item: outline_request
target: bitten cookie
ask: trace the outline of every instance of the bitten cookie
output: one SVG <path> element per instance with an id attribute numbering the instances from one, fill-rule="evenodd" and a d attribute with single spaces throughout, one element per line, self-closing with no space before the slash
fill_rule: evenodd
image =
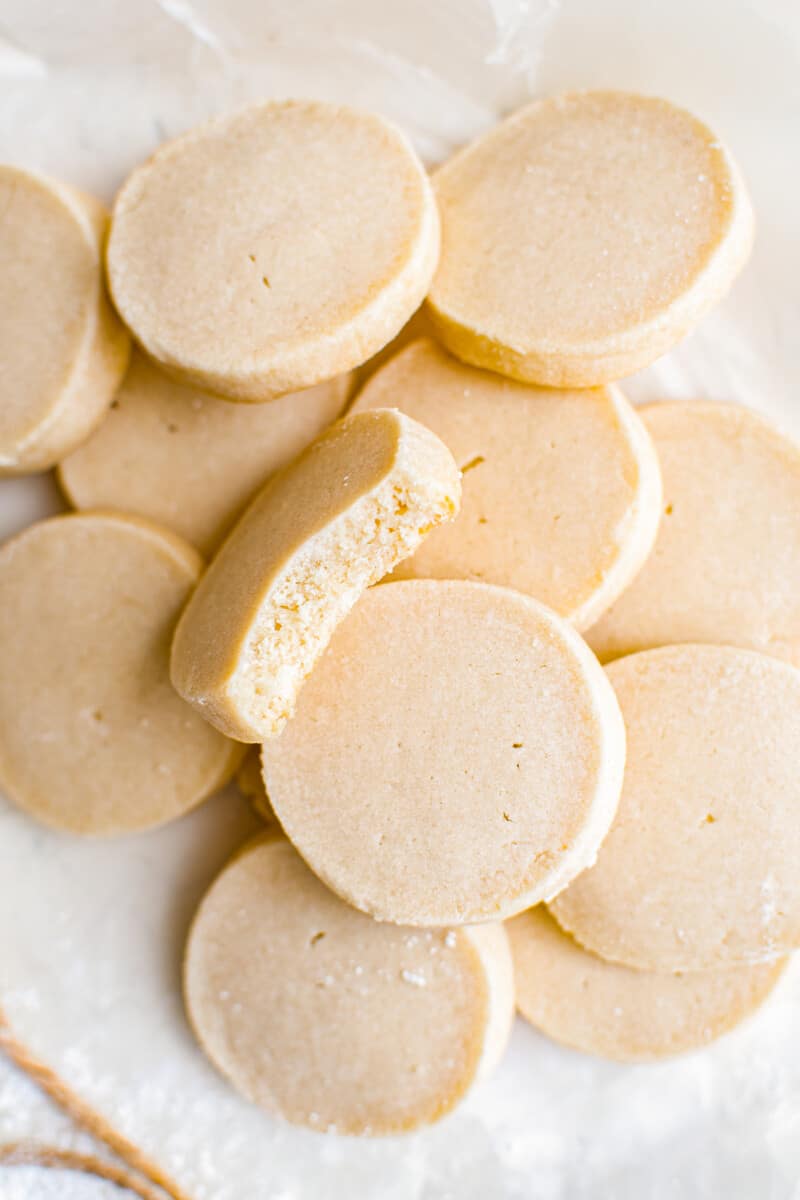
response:
<path id="1" fill-rule="evenodd" d="M 624 761 L 624 730 L 613 692 L 601 668 L 572 627 L 529 596 L 472 581 L 413 581 L 382 584 L 366 593 L 339 628 L 302 691 L 294 719 L 262 751 L 266 789 L 282 827 L 317 875 L 344 899 L 381 920 L 425 926 L 458 924 L 506 917 L 556 893 L 593 861 L 617 807 Z"/>
<path id="2" fill-rule="evenodd" d="M 692 115 L 658 98 L 603 91 L 562 94 L 525 107 L 450 160 L 433 177 L 442 220 L 442 256 L 429 294 L 429 312 L 443 344 L 464 360 L 527 381 L 563 388 L 592 386 L 620 378 L 648 364 L 681 339 L 726 292 L 749 254 L 753 233 L 752 210 L 737 168 L 715 134 Z"/>
<path id="3" fill-rule="evenodd" d="M 167 531 L 136 518 L 106 512 L 57 517 L 31 526 L 0 549 L 0 784 L 10 799 L 41 822 L 73 833 L 120 834 L 161 825 L 192 808 L 228 779 L 237 765 L 241 751 L 212 729 L 177 696 L 169 683 L 169 650 L 174 624 L 200 574 L 203 562 L 189 545 Z"/>
<path id="4" fill-rule="evenodd" d="M 244 401 L 260 401 L 317 384 L 357 366 L 391 340 L 425 297 L 439 254 L 439 223 L 436 205 L 425 171 L 403 134 L 377 116 L 341 106 L 312 101 L 283 101 L 255 105 L 202 126 L 167 144 L 127 179 L 115 202 L 108 252 L 109 285 L 119 312 L 149 354 L 188 383 Z"/>
<path id="5" fill-rule="evenodd" d="M 341 902 L 316 879 L 285 839 L 268 834 L 245 847 L 216 880 L 200 907 L 191 929 L 185 963 L 185 990 L 188 1012 L 199 1041 L 216 1066 L 244 1096 L 289 1121 L 321 1131 L 379 1135 L 409 1131 L 443 1117 L 496 1064 L 505 1046 L 513 1012 L 513 982 L 507 938 L 501 925 L 471 929 L 425 931 L 379 924 Z"/>
<path id="6" fill-rule="evenodd" d="M 608 962 L 583 949 L 574 939 L 562 931 L 543 905 L 515 917 L 506 926 L 512 950 L 517 1006 L 523 1016 L 546 1035 L 577 1050 L 621 1061 L 647 1061 L 700 1048 L 727 1032 L 757 1010 L 774 988 L 788 961 L 682 974 L 668 974 L 637 970 Z"/>
<path id="7" fill-rule="evenodd" d="M 396 568 L 395 577 L 468 578 L 511 587 L 535 596 L 582 630 L 593 623 L 625 588 L 643 564 L 655 541 L 662 508 L 660 474 L 655 451 L 636 413 L 616 388 L 561 392 L 520 384 L 458 362 L 430 341 L 417 341 L 379 370 L 356 399 L 353 411 L 395 405 L 433 430 L 447 444 L 464 474 L 459 520 L 434 532 L 414 555 Z"/>
<path id="8" fill-rule="evenodd" d="M 754 413 L 737 405 L 702 402 L 674 402 L 650 405 L 639 410 L 655 444 L 661 462 L 664 484 L 664 514 L 654 551 L 635 580 L 586 638 L 602 660 L 660 645 L 683 642 L 728 643 L 789 659 L 800 667 L 800 448 Z"/>
<path id="9" fill-rule="evenodd" d="M 348 395 L 350 376 L 343 376 L 259 406 L 237 405 L 178 383 L 137 352 L 105 421 L 89 440 L 59 465 L 59 481 L 69 501 L 77 508 L 111 507 L 138 514 L 167 525 L 205 553 L 213 552 L 254 493 L 274 471 L 288 463 L 341 414 Z"/>
<path id="10" fill-rule="evenodd" d="M 278 732 L 293 710 L 298 691 L 335 628 L 363 592 L 414 551 L 430 530 L 456 513 L 460 498 L 460 473 L 450 453 L 433 433 L 395 410 L 379 410 L 352 415 L 337 423 L 301 456 L 271 480 L 247 510 L 208 569 L 179 622 L 173 643 L 171 674 L 176 690 L 222 732 L 243 742 L 261 742 Z"/>
<path id="11" fill-rule="evenodd" d="M 0 313 L 0 476 L 46 470 L 77 446 L 102 419 L 126 366 L 130 341 L 104 293 L 102 254 L 108 218 L 100 203 L 59 183 L 12 167 L 0 165 L 0 275 L 3 291 Z"/>
<path id="12" fill-rule="evenodd" d="M 617 817 L 595 863 L 550 905 L 556 919 L 588 949 L 612 961 L 654 971 L 700 970 L 768 960 L 800 946 L 800 773 L 797 768 L 797 749 L 800 744 L 800 670 L 776 659 L 731 647 L 691 645 L 665 647 L 620 659 L 606 668 L 626 721 L 628 749 L 624 784 Z"/>

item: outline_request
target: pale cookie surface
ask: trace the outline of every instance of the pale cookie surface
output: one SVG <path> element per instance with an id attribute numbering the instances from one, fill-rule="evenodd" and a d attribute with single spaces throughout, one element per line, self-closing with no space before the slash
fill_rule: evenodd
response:
<path id="1" fill-rule="evenodd" d="M 175 621 L 199 577 L 203 561 L 182 539 L 135 517 L 95 513 L 59 517 L 32 525 L 0 550 L 0 782 L 10 798 L 40 821 L 74 833 L 113 834 L 145 829 L 179 816 L 220 786 L 235 768 L 237 749 L 211 728 L 176 695 L 169 682 L 169 647 Z"/>
<path id="2" fill-rule="evenodd" d="M 247 510 L 208 569 L 179 622 L 172 649 L 172 679 L 177 691 L 223 732 L 244 742 L 261 742 L 278 732 L 293 710 L 298 691 L 335 628 L 363 592 L 414 551 L 430 530 L 456 513 L 460 498 L 460 474 L 450 452 L 432 432 L 395 410 L 378 410 L 352 415 L 337 423 L 302 455 L 271 480 Z"/>
<path id="3" fill-rule="evenodd" d="M 349 377 L 343 376 L 259 406 L 236 405 L 173 380 L 138 352 L 103 424 L 86 443 L 59 465 L 59 480 L 70 502 L 78 508 L 112 507 L 143 516 L 168 526 L 207 554 L 216 548 L 257 488 L 275 471 L 292 459 L 342 413 L 349 387 Z"/>
<path id="4" fill-rule="evenodd" d="M 413 342 L 426 338 L 432 338 L 433 334 L 427 308 L 424 304 L 413 315 L 392 340 L 375 355 L 359 367 L 355 373 L 355 389 L 361 389 L 376 372 Z"/>
<path id="5" fill-rule="evenodd" d="M 190 382 L 242 401 L 259 401 L 316 384 L 364 362 L 395 335 L 424 298 L 439 256 L 438 212 L 424 169 L 402 134 L 377 116 L 328 103 L 289 101 L 256 105 L 202 126 L 163 147 L 126 181 L 115 203 L 108 253 L 109 280 L 115 303 L 138 340 L 153 357 Z"/>
<path id="6" fill-rule="evenodd" d="M 214 1063 L 248 1099 L 292 1122 L 322 1131 L 378 1135 L 408 1131 L 443 1117 L 500 1058 L 509 1033 L 514 1007 L 511 959 L 502 925 L 455 931 L 425 931 L 376 923 L 339 900 L 313 875 L 285 839 L 268 833 L 244 849 L 218 878 L 201 905 L 190 934 L 185 965 L 185 989 L 188 1012 L 196 1034 Z"/>
<path id="7" fill-rule="evenodd" d="M 660 457 L 664 486 L 664 514 L 653 553 L 629 588 L 586 637 L 602 660 L 660 645 L 682 642 L 710 642 L 737 645 L 785 658 L 800 666 L 800 448 L 754 413 L 739 406 L 706 402 L 674 402 L 650 405 L 640 410 Z"/>
<path id="8" fill-rule="evenodd" d="M 282 826 L 314 871 L 347 901 L 383 920 L 431 926 L 488 920 L 511 915 L 557 892 L 594 859 L 618 804 L 624 757 L 624 730 L 616 701 L 599 665 L 570 626 L 533 599 L 505 589 L 473 582 L 416 580 L 384 584 L 367 592 L 339 629 L 302 692 L 294 719 L 263 750 L 264 777 L 270 799 Z"/>
<path id="9" fill-rule="evenodd" d="M 522 1015 L 547 1036 L 575 1049 L 621 1061 L 646 1061 L 699 1048 L 732 1029 L 762 1004 L 783 972 L 787 960 L 767 964 L 676 974 L 642 971 L 607 962 L 585 950 L 561 929 L 543 905 L 515 917 L 506 926 L 512 948 L 517 1006 Z"/>
<path id="10" fill-rule="evenodd" d="M 0 276 L 4 282 L 0 321 L 0 361 L 4 365 L 0 385 L 0 476 L 46 470 L 83 440 L 102 419 L 125 368 L 129 351 L 129 338 L 105 296 L 101 257 L 108 219 L 100 203 L 61 184 L 9 166 L 0 166 Z"/>
<path id="11" fill-rule="evenodd" d="M 753 221 L 749 202 L 735 166 L 715 135 L 694 117 L 662 100 L 617 92 L 579 92 L 549 98 L 526 107 L 457 155 L 433 176 L 442 219 L 442 255 L 428 301 L 438 336 L 458 357 L 521 379 L 557 387 L 586 387 L 617 379 L 647 365 L 686 334 L 728 289 L 750 251 Z"/>
<path id="12" fill-rule="evenodd" d="M 625 719 L 628 747 L 624 786 L 617 816 L 595 864 L 550 905 L 559 923 L 591 951 L 639 969 L 670 971 L 711 968 L 767 960 L 800 946 L 800 774 L 797 769 L 797 749 L 800 744 L 800 670 L 770 657 L 728 647 L 689 645 L 652 650 L 618 660 L 607 668 Z"/>
<path id="13" fill-rule="evenodd" d="M 591 625 L 619 595 L 641 567 L 655 540 L 661 512 L 660 474 L 655 451 L 634 410 L 615 387 L 562 393 L 521 384 L 458 362 L 430 341 L 417 341 L 380 370 L 359 395 L 352 411 L 394 405 L 432 429 L 449 447 L 464 474 L 461 511 L 456 521 L 433 532 L 413 557 L 396 568 L 395 578 L 467 578 L 512 587 L 536 597 L 581 629 Z"/>

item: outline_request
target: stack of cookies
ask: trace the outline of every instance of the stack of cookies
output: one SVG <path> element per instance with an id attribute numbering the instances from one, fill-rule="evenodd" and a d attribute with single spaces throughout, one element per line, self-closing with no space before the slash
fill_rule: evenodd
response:
<path id="1" fill-rule="evenodd" d="M 129 835 L 178 819 L 235 776 L 266 825 L 236 853 L 199 905 L 186 948 L 183 989 L 190 1023 L 211 1061 L 248 1100 L 310 1129 L 377 1135 L 410 1130 L 444 1116 L 502 1057 L 515 1007 L 541 1031 L 579 1050 L 629 1061 L 699 1048 L 750 1015 L 770 993 L 800 937 L 800 782 L 793 755 L 800 742 L 800 449 L 748 409 L 707 400 L 632 407 L 616 383 L 676 345 L 727 291 L 750 252 L 754 218 L 730 154 L 702 122 L 664 101 L 609 91 L 558 96 L 523 108 L 428 177 L 403 135 L 374 115 L 316 102 L 264 103 L 202 127 L 163 147 L 124 182 L 109 222 L 94 200 L 11 168 L 0 168 L 0 261 L 11 299 L 0 318 L 6 401 L 0 423 L 0 471 L 10 475 L 53 467 L 75 512 L 33 525 L 0 549 L 0 781 L 7 796 L 34 819 L 74 835 Z"/>

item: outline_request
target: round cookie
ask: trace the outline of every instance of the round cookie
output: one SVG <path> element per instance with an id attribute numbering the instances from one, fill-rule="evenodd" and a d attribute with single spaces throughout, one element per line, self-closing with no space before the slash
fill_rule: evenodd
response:
<path id="1" fill-rule="evenodd" d="M 623 377 L 649 364 L 689 332 L 728 289 L 749 254 L 754 218 L 739 172 L 715 134 L 693 116 L 663 100 L 619 92 L 598 91 L 559 95 L 528 105 L 452 158 L 433 177 L 442 223 L 442 255 L 429 295 L 429 311 L 441 341 L 460 358 L 519 379 L 562 388 L 589 387 Z"/>
<path id="2" fill-rule="evenodd" d="M 800 449 L 755 413 L 736 405 L 704 402 L 674 402 L 650 405 L 639 410 L 655 444 L 661 463 L 664 485 L 664 516 L 653 553 L 636 579 L 586 637 L 602 661 L 660 645 L 683 642 L 707 642 L 733 644 L 785 658 L 800 666 Z"/>
<path id="3" fill-rule="evenodd" d="M 458 512 L 461 476 L 450 452 L 432 432 L 395 410 L 377 410 L 345 417 L 309 447 L 305 453 L 273 477 L 248 508 L 209 567 L 179 621 L 172 648 L 171 677 L 176 690 L 222 732 L 241 741 L 259 743 L 276 734 L 294 710 L 297 694 L 338 624 L 365 590 L 415 551 L 429 531 Z"/>
<path id="4" fill-rule="evenodd" d="M 438 210 L 425 171 L 403 134 L 374 114 L 316 101 L 282 101 L 255 105 L 203 125 L 166 145 L 129 177 L 116 199 L 108 248 L 108 272 L 113 299 L 125 321 L 150 355 L 187 382 L 242 401 L 260 401 L 316 384 L 358 366 L 390 340 L 424 299 L 439 256 Z"/>
<path id="5" fill-rule="evenodd" d="M 513 1013 L 513 980 L 507 938 L 500 924 L 472 929 L 424 931 L 377 923 L 341 902 L 317 880 L 285 839 L 267 834 L 245 847 L 217 879 L 201 904 L 190 933 L 185 964 L 185 991 L 188 1013 L 200 1043 L 216 1066 L 245 1097 L 290 1121 L 320 1131 L 379 1135 L 409 1131 L 445 1116 L 498 1061 L 506 1044 Z"/>
<path id="6" fill-rule="evenodd" d="M 413 342 L 426 338 L 432 338 L 432 329 L 426 306 L 422 305 L 412 316 L 392 340 L 356 370 L 355 377 L 354 391 L 360 391 L 373 376 L 392 359 Z"/>
<path id="7" fill-rule="evenodd" d="M 183 539 L 140 519 L 107 512 L 56 517 L 30 527 L 0 549 L 0 786 L 13 802 L 45 824 L 74 833 L 117 834 L 150 828 L 182 815 L 224 783 L 235 769 L 241 751 L 210 727 L 177 696 L 169 683 L 169 648 L 174 624 L 201 573 L 202 560 Z"/>
<path id="8" fill-rule="evenodd" d="M 166 525 L 208 554 L 215 549 L 253 494 L 273 472 L 291 460 L 338 417 L 347 399 L 350 377 L 341 376 L 300 393 L 287 395 L 262 406 L 237 405 L 178 383 L 137 352 L 105 422 L 88 441 L 59 465 L 59 481 L 69 501 L 77 508 L 111 507 L 135 513 Z"/>
<path id="9" fill-rule="evenodd" d="M 525 1018 L 546 1035 L 574 1049 L 620 1061 L 647 1061 L 700 1048 L 738 1025 L 764 1002 L 782 973 L 787 961 L 681 974 L 661 974 L 610 963 L 586 951 L 559 927 L 543 905 L 513 918 L 506 926 L 512 950 L 517 1008 Z"/>
<path id="10" fill-rule="evenodd" d="M 651 441 L 631 406 L 616 388 L 561 392 L 524 385 L 462 364 L 429 341 L 417 341 L 380 369 L 358 396 L 353 411 L 395 404 L 434 431 L 449 447 L 464 474 L 460 518 L 432 533 L 413 557 L 396 567 L 395 578 L 468 578 L 510 587 L 531 594 L 582 629 L 591 625 L 620 594 L 642 566 L 656 538 L 662 505 L 659 467 Z"/>
<path id="11" fill-rule="evenodd" d="M 80 443 L 102 419 L 126 366 L 130 339 L 105 296 L 101 256 L 109 217 L 98 202 L 58 183 L 7 165 L 0 165 L 0 275 L 3 281 L 3 299 L 0 314 L 0 357 L 3 367 L 0 389 L 0 477 L 46 470 Z"/>
<path id="12" fill-rule="evenodd" d="M 617 816 L 595 864 L 550 904 L 556 919 L 588 949 L 612 961 L 652 971 L 700 970 L 768 960 L 800 946 L 800 773 L 797 768 L 797 749 L 800 744 L 800 670 L 776 659 L 732 647 L 690 645 L 665 647 L 617 660 L 606 669 L 624 715 L 628 748 L 624 784 Z"/>
<path id="13" fill-rule="evenodd" d="M 624 730 L 616 701 L 599 664 L 571 627 L 535 600 L 512 591 L 474 582 L 417 580 L 383 584 L 367 592 L 340 627 L 301 693 L 295 717 L 262 751 L 266 790 L 282 827 L 317 875 L 344 899 L 381 920 L 424 926 L 452 925 L 507 917 L 555 894 L 591 862 L 613 818 L 620 791 L 624 759 Z"/>

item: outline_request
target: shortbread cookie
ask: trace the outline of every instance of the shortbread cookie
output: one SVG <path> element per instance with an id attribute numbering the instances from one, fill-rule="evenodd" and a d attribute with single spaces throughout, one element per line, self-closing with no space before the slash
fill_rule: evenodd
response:
<path id="1" fill-rule="evenodd" d="M 800 670 L 776 659 L 731 647 L 691 645 L 666 647 L 623 658 L 606 668 L 626 720 L 628 749 L 625 778 L 618 814 L 596 863 L 551 904 L 555 916 L 586 948 L 608 959 L 642 969 L 660 971 L 706 969 L 767 960 L 800 946 L 800 777 L 796 754 L 800 741 Z"/>
<path id="2" fill-rule="evenodd" d="M 660 457 L 664 482 L 664 515 L 654 551 L 635 581 L 587 636 L 590 643 L 603 661 L 654 646 L 682 642 L 711 642 L 737 645 L 789 659 L 800 667 L 800 449 L 756 414 L 740 406 L 704 402 L 674 402 L 650 405 L 640 410 Z"/>
<path id="3" fill-rule="evenodd" d="M 433 333 L 430 319 L 427 312 L 427 307 L 423 305 L 413 315 L 392 340 L 376 354 L 359 367 L 354 374 L 355 382 L 354 389 L 362 389 L 375 373 L 413 342 L 426 338 L 432 338 Z"/>
<path id="4" fill-rule="evenodd" d="M 253 746 L 248 749 L 236 775 L 236 782 L 239 789 L 250 802 L 256 813 L 268 824 L 277 824 L 276 818 L 267 795 L 263 779 L 261 763 L 261 746 Z"/>
<path id="5" fill-rule="evenodd" d="M 417 341 L 380 370 L 359 395 L 353 410 L 394 405 L 432 429 L 449 447 L 464 474 L 461 512 L 458 521 L 433 533 L 416 554 L 396 568 L 395 577 L 468 578 L 512 587 L 535 596 L 581 629 L 593 624 L 630 582 L 644 562 L 656 538 L 662 504 L 659 467 L 651 441 L 631 406 L 615 387 L 561 392 L 520 384 L 462 364 L 429 341 Z"/>
<path id="6" fill-rule="evenodd" d="M 188 1012 L 195 1032 L 212 1061 L 245 1097 L 292 1122 L 322 1131 L 379 1135 L 409 1131 L 448 1114 L 476 1080 L 495 1066 L 505 1048 L 514 1008 L 511 960 L 505 932 L 500 924 L 473 929 L 424 931 L 377 923 L 343 903 L 319 882 L 284 838 L 268 833 L 244 849 L 221 874 L 202 903 L 191 930 L 185 963 L 185 991 Z"/>
<path id="7" fill-rule="evenodd" d="M 235 769 L 240 752 L 177 697 L 169 682 L 169 648 L 175 621 L 200 574 L 203 561 L 183 539 L 140 519 L 105 512 L 52 518 L 31 526 L 0 550 L 0 785 L 15 803 L 42 822 L 73 833 L 114 834 L 144 829 L 167 822 L 193 807 L 225 781 Z"/>
<path id="8" fill-rule="evenodd" d="M 395 410 L 378 410 L 345 418 L 310 446 L 302 456 L 273 478 L 250 506 L 210 566 L 178 624 L 172 650 L 172 679 L 177 691 L 221 731 L 241 741 L 260 742 L 278 732 L 293 710 L 296 694 L 334 630 L 364 590 L 413 553 L 430 530 L 456 513 L 460 498 L 460 473 L 449 451 L 432 432 Z"/>
<path id="9" fill-rule="evenodd" d="M 295 718 L 262 751 L 267 792 L 281 825 L 314 871 L 345 900 L 380 919 L 430 927 L 507 917 L 555 894 L 592 861 L 613 818 L 620 791 L 624 757 L 624 730 L 613 692 L 598 663 L 572 628 L 539 602 L 510 590 L 472 582 L 415 580 L 384 584 L 366 593 L 335 635 L 301 694 Z"/>
<path id="10" fill-rule="evenodd" d="M 215 549 L 253 494 L 273 472 L 291 460 L 340 415 L 348 396 L 350 377 L 346 375 L 259 406 L 236 405 L 173 380 L 143 356 L 137 353 L 106 420 L 89 440 L 59 465 L 59 480 L 68 499 L 76 508 L 110 507 L 139 514 L 168 526 L 207 554 Z"/>
<path id="11" fill-rule="evenodd" d="M 545 907 L 540 905 L 506 923 L 513 956 L 517 1007 L 524 1017 L 545 1034 L 566 1045 L 588 1053 L 623 1061 L 646 1061 L 702 1047 L 739 1024 L 762 1004 L 783 972 L 787 961 L 681 974 L 667 974 L 633 969 L 606 961 L 585 950 L 558 926 Z"/>
<path id="12" fill-rule="evenodd" d="M 317 101 L 284 101 L 256 105 L 204 125 L 167 144 L 128 178 L 115 203 L 108 252 L 109 281 L 116 306 L 146 351 L 186 382 L 244 401 L 259 401 L 316 384 L 357 366 L 390 341 L 423 300 L 439 258 L 438 210 L 424 169 L 403 134 L 376 115 Z"/>
<path id="13" fill-rule="evenodd" d="M 648 364 L 681 339 L 726 292 L 749 254 L 753 231 L 752 209 L 737 169 L 715 134 L 693 116 L 663 100 L 618 92 L 579 92 L 556 96 L 527 106 L 458 154 L 433 176 L 442 222 L 442 254 L 429 296 L 429 309 L 440 338 L 459 358 L 524 380 L 563 388 L 586 387 L 618 379 Z"/>
<path id="14" fill-rule="evenodd" d="M 47 469 L 78 445 L 102 419 L 126 366 L 130 339 L 111 307 L 104 290 L 102 256 L 108 217 L 100 203 L 59 183 L 0 164 L 0 276 L 2 280 L 2 304 L 0 308 L 0 475 L 14 475 Z"/>

